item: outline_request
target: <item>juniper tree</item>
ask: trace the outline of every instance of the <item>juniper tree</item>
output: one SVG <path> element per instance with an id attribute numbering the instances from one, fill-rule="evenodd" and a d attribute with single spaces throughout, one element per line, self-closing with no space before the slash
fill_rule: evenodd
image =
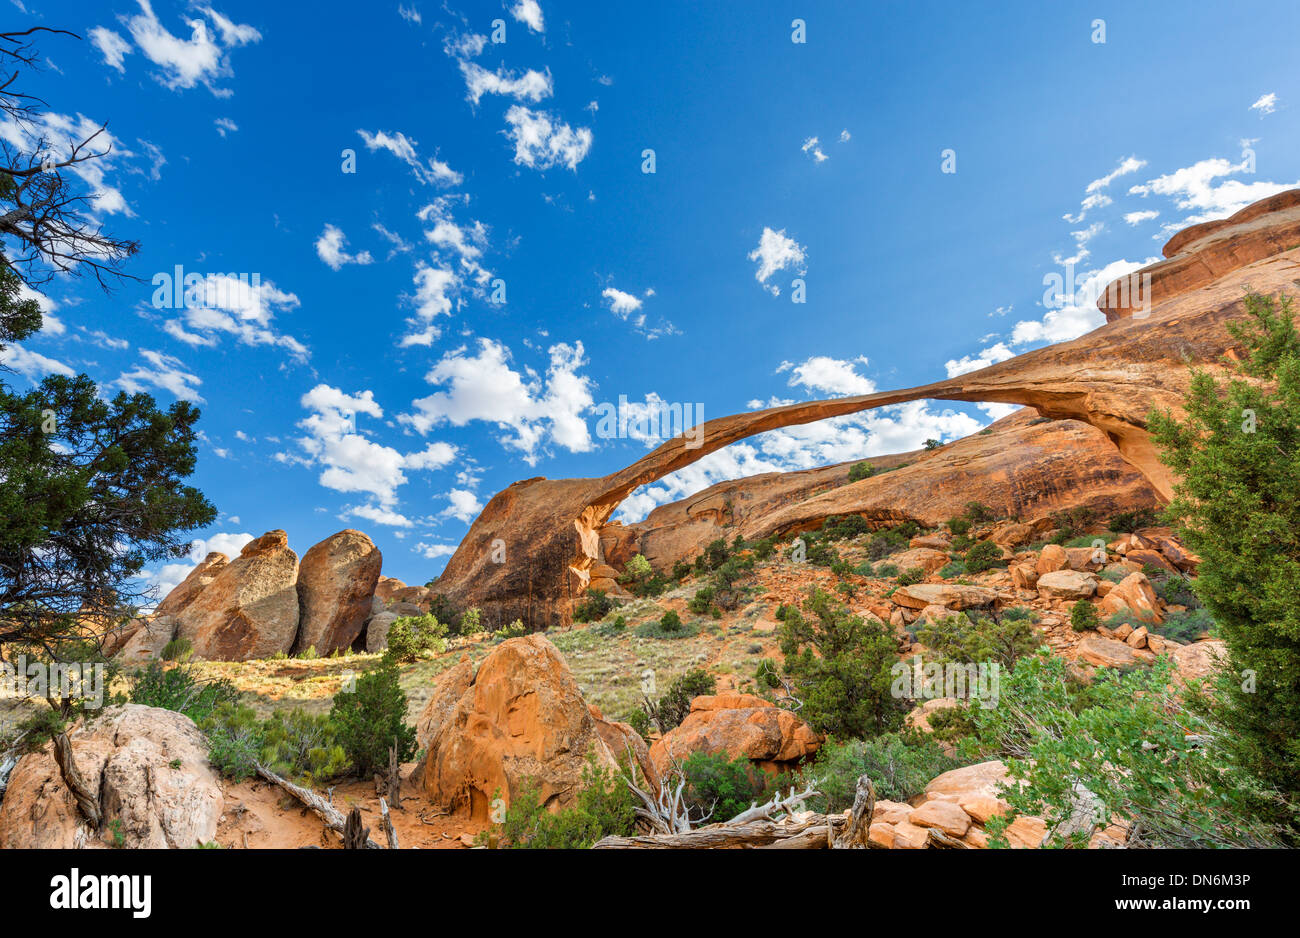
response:
<path id="1" fill-rule="evenodd" d="M 1152 436 L 1162 451 L 1161 458 L 1179 479 L 1166 516 L 1180 525 L 1181 535 L 1201 559 L 1193 589 L 1219 625 L 1230 656 L 1211 703 L 1225 728 L 1218 741 L 1240 766 L 1294 803 L 1300 803 L 1300 340 L 1294 324 L 1291 298 L 1251 294 L 1244 298 L 1245 319 L 1228 327 L 1244 354 L 1240 362 L 1225 362 L 1231 373 L 1222 380 L 1204 370 L 1195 372 L 1183 403 L 1184 416 L 1154 412 L 1149 419 Z"/>

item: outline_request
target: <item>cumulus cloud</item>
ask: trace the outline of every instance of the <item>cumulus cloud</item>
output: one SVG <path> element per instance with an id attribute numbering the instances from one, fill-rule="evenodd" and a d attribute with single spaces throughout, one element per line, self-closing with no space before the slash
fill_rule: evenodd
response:
<path id="1" fill-rule="evenodd" d="M 463 182 L 463 175 L 455 171 L 447 164 L 433 157 L 423 162 L 417 152 L 418 144 L 406 137 L 403 133 L 380 131 L 372 133 L 359 128 L 358 133 L 369 151 L 380 149 L 388 151 L 411 168 L 413 174 L 424 184 L 440 186 L 457 186 Z"/>
<path id="2" fill-rule="evenodd" d="M 0 365 L 23 375 L 34 381 L 38 381 L 47 375 L 54 374 L 72 377 L 75 373 L 72 368 L 57 360 L 27 349 L 17 344 L 11 344 L 0 349 Z"/>
<path id="3" fill-rule="evenodd" d="M 821 149 L 819 145 L 819 138 L 816 136 L 811 136 L 805 140 L 800 149 L 817 162 L 823 162 L 829 158 Z"/>
<path id="4" fill-rule="evenodd" d="M 1169 232 L 1202 222 L 1225 218 L 1256 201 L 1300 185 L 1297 181 L 1281 184 L 1259 180 L 1249 183 L 1227 177 L 1254 169 L 1247 158 L 1236 164 L 1224 158 L 1206 159 L 1132 187 L 1129 194 L 1144 196 L 1157 195 L 1173 199 L 1176 209 L 1193 213 L 1186 217 L 1166 224 L 1163 230 Z"/>
<path id="5" fill-rule="evenodd" d="M 220 136 L 224 138 L 229 133 L 237 132 L 239 128 L 237 124 L 232 120 L 228 118 L 218 118 L 214 120 L 214 124 Z"/>
<path id="6" fill-rule="evenodd" d="M 1012 331 L 1011 344 L 1016 346 L 1039 342 L 1055 343 L 1076 338 L 1104 324 L 1105 318 L 1096 305 L 1097 300 L 1112 282 L 1159 259 L 1154 256 L 1139 262 L 1132 262 L 1122 259 L 1110 263 L 1099 269 L 1091 270 L 1081 275 L 1073 293 L 1062 294 L 1049 285 L 1043 296 L 1043 303 L 1048 308 L 1042 319 L 1018 321 Z"/>
<path id="7" fill-rule="evenodd" d="M 347 240 L 342 230 L 332 224 L 327 223 L 322 233 L 315 243 L 315 248 L 319 258 L 332 269 L 336 271 L 348 264 L 367 265 L 374 261 L 371 255 L 367 250 L 354 255 L 346 251 Z"/>
<path id="8" fill-rule="evenodd" d="M 530 69 L 519 75 L 502 67 L 492 72 L 473 62 L 462 60 L 460 66 L 468 90 L 467 99 L 477 105 L 484 94 L 492 94 L 509 96 L 521 101 L 537 102 L 551 96 L 553 92 L 552 79 L 549 70 L 542 72 Z"/>
<path id="9" fill-rule="evenodd" d="M 253 346 L 264 345 L 286 349 L 294 361 L 303 362 L 310 356 L 307 347 L 291 336 L 278 333 L 272 325 L 276 315 L 296 309 L 300 304 L 298 296 L 278 289 L 271 280 L 230 274 L 207 274 L 199 284 L 185 286 L 185 303 L 178 317 L 165 322 L 164 330 L 176 339 L 195 347 L 213 347 L 219 344 L 221 334 L 231 335 L 241 344 Z M 170 286 L 161 285 L 155 293 L 155 307 L 164 308 L 169 304 L 160 295 L 170 292 Z"/>
<path id="10" fill-rule="evenodd" d="M 216 552 L 224 554 L 229 560 L 236 558 L 245 545 L 254 539 L 250 533 L 229 533 L 221 532 L 207 538 L 191 541 L 186 561 L 164 565 L 156 571 L 148 572 L 144 575 L 145 586 L 159 602 L 192 572 L 195 567 L 211 553 Z M 238 523 L 238 519 L 231 518 L 233 522 Z"/>
<path id="11" fill-rule="evenodd" d="M 560 343 L 549 347 L 549 364 L 544 377 L 527 367 L 521 372 L 511 367 L 509 350 L 502 344 L 483 337 L 473 355 L 465 346 L 446 353 L 425 376 L 428 383 L 445 388 L 413 402 L 413 412 L 399 416 L 398 421 L 423 435 L 445 422 L 458 427 L 476 421 L 494 425 L 507 431 L 500 439 L 502 445 L 520 451 L 528 464 L 534 465 L 545 443 L 553 443 L 572 452 L 588 452 L 593 446 L 583 415 L 593 404 L 591 379 L 578 372 L 586 362 L 582 343 Z"/>
<path id="12" fill-rule="evenodd" d="M 511 10 L 512 15 L 516 20 L 525 24 L 531 32 L 544 33 L 544 17 L 538 0 L 518 0 Z"/>
<path id="13" fill-rule="evenodd" d="M 516 103 L 506 112 L 506 119 L 508 126 L 507 137 L 515 146 L 514 163 L 541 171 L 560 165 L 575 171 L 577 166 L 586 156 L 592 144 L 593 136 L 589 128 L 574 129 L 547 112 L 532 110 Z"/>
<path id="14" fill-rule="evenodd" d="M 793 239 L 787 236 L 785 230 L 775 231 L 769 227 L 764 227 L 757 248 L 748 254 L 748 259 L 758 263 L 755 277 L 763 287 L 774 296 L 779 296 L 781 290 L 774 284 L 769 284 L 768 280 L 779 271 L 790 268 L 802 275 L 805 271 L 806 249 Z"/>
<path id="15" fill-rule="evenodd" d="M 233 76 L 228 50 L 261 41 L 261 34 L 251 26 L 236 23 L 210 7 L 195 6 L 198 16 L 185 22 L 192 32 L 188 40 L 172 34 L 155 13 L 149 0 L 138 0 L 141 12 L 121 20 L 139 51 L 160 70 L 154 76 L 165 87 L 174 90 L 190 89 L 201 83 L 218 97 L 227 97 L 233 92 L 216 86 L 219 81 Z M 123 60 L 129 49 L 125 39 L 108 28 L 98 27 L 91 32 L 92 40 L 107 64 L 123 72 Z"/>
<path id="16" fill-rule="evenodd" d="M 357 493 L 371 496 L 368 504 L 349 507 L 345 513 L 383 524 L 406 528 L 411 523 L 396 510 L 397 490 L 409 480 L 405 472 L 443 469 L 457 458 L 457 448 L 442 442 L 431 443 L 422 450 L 404 454 L 396 449 L 373 441 L 358 431 L 357 416 L 383 418 L 383 411 L 370 389 L 352 395 L 322 382 L 301 397 L 300 405 L 311 413 L 297 424 L 305 433 L 296 441 L 305 456 L 276 455 L 280 462 L 320 466 L 319 484 L 341 493 Z"/>
<path id="17" fill-rule="evenodd" d="M 968 355 L 958 360 L 949 360 L 946 364 L 947 377 L 951 378 L 987 367 L 993 364 L 1012 358 L 1016 355 L 1004 343 L 1000 342 L 994 345 L 984 349 L 977 355 Z"/>
<path id="18" fill-rule="evenodd" d="M 443 517 L 453 517 L 465 523 L 471 523 L 482 510 L 483 504 L 474 492 L 464 489 L 451 489 L 446 496 L 450 504 L 442 512 Z"/>
<path id="19" fill-rule="evenodd" d="M 857 373 L 857 364 L 867 365 L 868 361 L 864 356 L 852 361 L 840 360 L 825 356 L 813 356 L 797 364 L 785 360 L 778 366 L 777 373 L 790 372 L 789 387 L 801 386 L 811 392 L 840 396 L 853 396 L 873 393 L 877 389 L 873 381 Z"/>
<path id="20" fill-rule="evenodd" d="M 140 350 L 140 356 L 144 361 L 128 372 L 122 373 L 115 383 L 128 393 L 138 393 L 150 387 L 166 390 L 179 399 L 194 402 L 202 402 L 203 398 L 197 393 L 197 388 L 202 382 L 197 376 L 184 370 L 184 365 L 178 358 L 151 350 Z"/>
<path id="21" fill-rule="evenodd" d="M 92 146 L 96 152 L 105 152 L 101 158 L 74 163 L 66 168 L 86 185 L 94 212 L 107 215 L 118 214 L 129 216 L 134 214 L 121 191 L 107 182 L 108 175 L 119 167 L 119 163 L 134 158 L 135 154 L 98 122 L 80 114 L 73 116 L 50 112 L 43 112 L 21 124 L 7 117 L 0 121 L 0 140 L 24 153 L 40 153 L 42 144 L 48 144 L 50 155 L 58 159 L 68 158 L 74 145 L 94 137 Z"/>

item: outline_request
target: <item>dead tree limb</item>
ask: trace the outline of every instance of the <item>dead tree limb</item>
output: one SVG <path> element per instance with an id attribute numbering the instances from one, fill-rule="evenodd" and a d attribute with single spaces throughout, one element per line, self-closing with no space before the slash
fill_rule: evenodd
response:
<path id="1" fill-rule="evenodd" d="M 257 774 L 280 787 L 301 802 L 320 818 L 328 828 L 341 836 L 345 836 L 347 820 L 338 810 L 313 791 L 297 785 L 271 771 L 258 762 L 256 768 Z M 381 845 L 367 838 L 364 845 L 369 849 L 382 849 Z"/>
<path id="2" fill-rule="evenodd" d="M 813 780 L 803 792 L 796 793 L 792 785 L 788 795 L 783 798 L 779 790 L 769 801 L 762 805 L 753 802 L 750 807 L 725 823 L 730 824 L 742 824 L 761 819 L 770 819 L 780 813 L 790 814 L 810 797 L 820 794 L 816 789 L 818 781 Z"/>
<path id="3" fill-rule="evenodd" d="M 388 848 L 394 850 L 399 849 L 398 837 L 392 821 L 388 805 L 385 799 L 381 797 L 379 800 L 382 821 L 388 844 Z"/>
<path id="4" fill-rule="evenodd" d="M 856 785 L 855 800 L 849 815 L 848 823 L 844 832 L 831 846 L 837 849 L 860 849 L 868 846 L 869 830 L 876 800 L 876 794 L 874 785 L 868 776 L 864 775 L 858 778 Z"/>
<path id="5" fill-rule="evenodd" d="M 369 843 L 369 829 L 363 823 L 360 807 L 354 806 L 349 813 L 345 821 L 343 837 L 343 849 L 366 849 Z"/>
<path id="6" fill-rule="evenodd" d="M 103 819 L 99 804 L 76 765 L 70 740 L 66 730 L 53 737 L 54 756 L 65 784 L 74 798 L 81 813 L 92 828 L 98 829 Z"/>
<path id="7" fill-rule="evenodd" d="M 712 849 L 764 847 L 788 840 L 792 841 L 790 846 L 811 849 L 825 846 L 827 825 L 839 830 L 847 822 L 843 815 L 814 815 L 801 822 L 776 823 L 767 819 L 739 824 L 715 824 L 685 832 L 669 834 L 653 834 L 629 837 L 607 836 L 593 845 L 593 849 L 630 848 L 673 849 Z M 811 831 L 815 835 L 806 838 Z"/>

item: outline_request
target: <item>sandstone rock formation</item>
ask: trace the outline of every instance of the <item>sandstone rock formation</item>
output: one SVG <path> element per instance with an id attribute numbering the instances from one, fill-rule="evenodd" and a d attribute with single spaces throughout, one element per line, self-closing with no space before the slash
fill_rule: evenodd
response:
<path id="1" fill-rule="evenodd" d="M 298 557 L 288 546 L 286 532 L 276 529 L 245 545 L 237 559 L 220 567 L 215 576 L 178 615 L 178 637 L 189 639 L 196 657 L 221 660 L 242 660 L 265 657 L 292 649 L 298 626 L 299 606 L 296 585 Z"/>
<path id="2" fill-rule="evenodd" d="M 184 580 L 167 594 L 153 611 L 155 616 L 174 616 L 187 607 L 213 580 L 220 571 L 229 561 L 225 554 L 218 552 L 210 552 L 190 573 Z"/>
<path id="3" fill-rule="evenodd" d="M 733 693 L 695 697 L 686 719 L 651 746 L 649 757 L 659 775 L 668 775 L 674 763 L 684 762 L 692 752 L 725 753 L 730 760 L 743 756 L 751 760 L 758 768 L 775 773 L 792 768 L 819 748 L 821 740 L 810 727 L 793 713 L 753 695 Z"/>
<path id="4" fill-rule="evenodd" d="M 124 668 L 136 668 L 160 659 L 163 651 L 176 635 L 178 624 L 177 619 L 171 615 L 162 615 L 142 623 L 141 627 L 136 630 L 117 654 L 116 659 Z"/>
<path id="5" fill-rule="evenodd" d="M 348 648 L 356 641 L 371 612 L 370 607 L 382 566 L 382 556 L 369 537 L 360 531 L 349 529 L 337 533 L 315 545 L 304 554 L 298 570 L 296 586 L 299 606 L 299 624 L 294 648 L 295 654 L 313 647 L 320 656 Z"/>
<path id="6" fill-rule="evenodd" d="M 599 765 L 615 771 L 617 764 L 563 657 L 545 637 L 535 634 L 502 642 L 471 675 L 466 661 L 444 676 L 418 722 L 417 735 L 427 752 L 416 772 L 422 794 L 458 814 L 481 820 L 487 818 L 493 799 L 499 796 L 508 805 L 527 781 L 535 782 L 544 805 L 567 806 L 579 789 L 589 756 Z"/>
<path id="7" fill-rule="evenodd" d="M 0 849 L 25 848 L 63 849 L 110 846 L 106 833 L 116 826 L 124 838 L 121 845 L 128 848 L 190 848 L 215 838 L 223 803 L 220 783 L 207 758 L 207 745 L 201 732 L 187 716 L 168 710 L 129 704 L 107 709 L 88 725 L 81 725 L 70 733 L 74 760 L 104 813 L 104 824 L 100 832 L 89 829 L 63 782 L 49 746 L 23 757 L 12 772 L 0 811 Z"/>
<path id="8" fill-rule="evenodd" d="M 1300 240 L 1294 236 L 1300 192 L 1293 191 L 1256 203 L 1226 220 L 1188 230 L 1165 245 L 1166 260 L 1137 273 L 1136 284 L 1148 273 L 1154 288 L 1142 309 L 1113 305 L 1114 294 L 1101 300 L 1110 322 L 1081 338 L 1029 352 L 978 371 L 916 388 L 776 407 L 707 421 L 698 437 L 672 439 L 627 468 L 601 478 L 564 480 L 528 479 L 514 484 L 490 500 L 435 585 L 459 606 L 482 606 L 486 623 L 520 618 L 534 628 L 566 620 L 572 600 L 590 584 L 592 568 L 605 561 L 601 543 L 616 547 L 620 533 L 607 523 L 620 502 L 632 491 L 729 444 L 761 432 L 922 398 L 1031 405 L 1042 417 L 1088 423 L 1104 439 L 1163 498 L 1170 496 L 1172 479 L 1159 461 L 1145 425 L 1151 407 L 1177 410 L 1193 366 L 1221 371 L 1221 358 L 1234 344 L 1224 325 L 1242 314 L 1246 291 L 1295 294 L 1300 262 Z M 817 497 L 844 504 L 844 498 L 826 492 L 736 533 L 786 531 L 813 514 Z M 1045 481 L 1063 473 L 1069 479 L 1079 457 L 1075 447 L 1056 446 L 1036 454 Z M 722 519 L 736 508 L 716 490 L 691 498 L 685 510 Z M 831 478 L 829 470 L 813 470 L 781 485 Z M 504 542 L 510 563 L 493 563 L 494 542 Z M 1104 471 L 1117 480 L 1124 472 L 1109 466 Z M 845 488 L 872 483 L 880 474 Z M 976 473 L 966 466 L 966 485 Z"/>

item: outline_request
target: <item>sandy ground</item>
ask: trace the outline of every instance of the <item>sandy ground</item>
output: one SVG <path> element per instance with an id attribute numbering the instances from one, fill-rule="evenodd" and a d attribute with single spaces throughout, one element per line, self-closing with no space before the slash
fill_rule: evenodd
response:
<path id="1" fill-rule="evenodd" d="M 340 848 L 340 839 L 312 812 L 277 786 L 258 778 L 238 783 L 223 782 L 225 809 L 218 830 L 217 841 L 222 847 L 231 849 Z M 404 792 L 402 808 L 390 811 L 401 848 L 438 849 L 466 849 L 467 842 L 485 827 L 467 819 L 442 815 L 416 794 L 412 785 L 406 784 L 415 763 L 402 765 Z M 332 803 L 345 813 L 358 805 L 373 840 L 385 843 L 378 802 L 373 783 L 356 780 L 337 785 L 332 791 Z"/>

